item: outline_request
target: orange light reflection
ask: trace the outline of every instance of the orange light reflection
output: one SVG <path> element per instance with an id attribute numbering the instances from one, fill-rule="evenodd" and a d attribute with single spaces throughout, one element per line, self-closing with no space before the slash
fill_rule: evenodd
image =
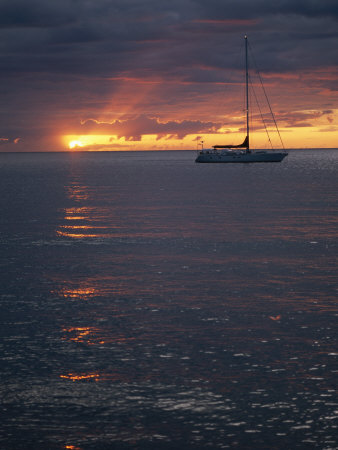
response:
<path id="1" fill-rule="evenodd" d="M 94 333 L 92 332 L 98 331 L 91 327 L 69 327 L 71 328 L 66 328 L 62 330 L 68 333 L 72 333 L 75 332 L 76 336 L 68 338 L 69 341 L 78 342 L 84 343 L 85 341 L 88 345 L 92 345 L 95 344 L 88 339 L 84 339 L 87 337 Z M 66 340 L 66 338 L 63 339 Z"/>
<path id="2" fill-rule="evenodd" d="M 85 380 L 89 380 L 91 379 L 95 381 L 98 381 L 100 377 L 100 374 L 96 373 L 91 373 L 78 375 L 76 374 L 70 373 L 66 375 L 60 375 L 60 378 L 67 379 L 68 379 L 74 382 L 77 381 Z"/>
<path id="3" fill-rule="evenodd" d="M 135 340 L 137 338 L 126 337 L 122 335 L 113 336 L 109 333 L 104 330 L 99 328 L 89 327 L 70 327 L 66 328 L 63 328 L 63 332 L 67 333 L 63 339 L 64 340 L 81 343 L 81 344 L 94 345 L 100 344 L 100 345 L 108 343 L 117 345 L 126 344 L 130 342 Z"/>
<path id="4" fill-rule="evenodd" d="M 97 294 L 96 289 L 94 288 L 85 287 L 81 288 L 82 287 L 75 289 L 64 288 L 57 292 L 57 294 L 62 296 L 65 298 L 79 298 L 82 300 L 86 300 L 93 296 Z"/>
<path id="5" fill-rule="evenodd" d="M 60 228 L 71 229 L 75 229 L 73 230 L 80 229 L 91 229 L 94 227 L 87 225 L 78 225 L 72 226 L 74 225 L 64 225 Z M 95 228 L 100 229 L 106 229 L 107 227 L 100 226 L 96 226 Z"/>
<path id="6" fill-rule="evenodd" d="M 80 239 L 87 238 L 106 237 L 110 237 L 110 235 L 102 234 L 80 234 L 70 233 L 59 231 L 57 229 L 57 234 L 60 236 L 75 238 Z"/>
<path id="7" fill-rule="evenodd" d="M 86 186 L 72 185 L 67 188 L 69 196 L 69 198 L 74 200 L 76 201 L 87 200 L 89 196 L 88 195 L 87 188 Z"/>
<path id="8" fill-rule="evenodd" d="M 86 216 L 67 216 L 66 215 L 65 220 L 83 220 L 87 218 Z"/>

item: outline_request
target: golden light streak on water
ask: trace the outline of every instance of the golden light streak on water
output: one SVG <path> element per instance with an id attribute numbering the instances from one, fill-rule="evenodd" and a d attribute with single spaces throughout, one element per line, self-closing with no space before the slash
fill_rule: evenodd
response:
<path id="1" fill-rule="evenodd" d="M 70 373 L 66 375 L 60 375 L 60 378 L 67 379 L 68 379 L 74 382 L 77 381 L 87 380 L 91 380 L 98 381 L 100 377 L 100 374 L 96 373 L 78 374 Z"/>
<path id="2" fill-rule="evenodd" d="M 93 287 L 89 287 L 85 286 L 84 287 L 70 288 L 72 287 L 61 288 L 57 292 L 53 292 L 56 294 L 65 298 L 66 299 L 76 299 L 87 300 L 91 297 L 98 294 L 97 289 Z"/>

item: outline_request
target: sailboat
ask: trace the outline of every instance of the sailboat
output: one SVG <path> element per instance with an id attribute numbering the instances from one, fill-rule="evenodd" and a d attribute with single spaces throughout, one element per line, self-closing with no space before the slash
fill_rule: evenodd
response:
<path id="1" fill-rule="evenodd" d="M 242 144 L 236 145 L 215 145 L 210 149 L 201 149 L 199 152 L 195 162 L 202 163 L 242 163 L 265 162 L 281 162 L 288 154 L 285 150 L 281 151 L 267 150 L 254 150 L 250 149 L 250 139 L 249 116 L 249 86 L 248 51 L 248 39 L 245 35 L 245 61 L 246 83 L 246 87 L 245 91 L 246 97 L 246 136 Z"/>

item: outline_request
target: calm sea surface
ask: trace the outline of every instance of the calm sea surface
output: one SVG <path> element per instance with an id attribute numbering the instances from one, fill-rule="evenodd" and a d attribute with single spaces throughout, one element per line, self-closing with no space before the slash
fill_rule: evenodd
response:
<path id="1" fill-rule="evenodd" d="M 8 450 L 166 449 L 337 449 L 338 402 L 335 393 L 337 379 L 338 215 L 338 150 L 295 150 L 280 164 L 194 164 L 195 152 L 181 152 L 0 154 L 0 223 L 1 275 L 0 334 L 1 379 L 0 448 Z"/>

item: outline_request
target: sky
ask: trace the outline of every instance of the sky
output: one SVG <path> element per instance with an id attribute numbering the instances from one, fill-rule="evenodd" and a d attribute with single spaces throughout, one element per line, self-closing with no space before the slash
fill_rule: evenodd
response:
<path id="1" fill-rule="evenodd" d="M 250 82 L 254 89 L 250 97 L 252 124 L 251 143 L 253 147 L 264 148 L 270 145 L 261 120 L 257 120 L 262 116 L 274 146 L 280 146 L 259 85 L 258 67 L 286 148 L 338 147 L 338 6 L 337 0 L 128 0 L 0 0 L 0 151 L 141 150 L 192 149 L 220 144 L 240 144 L 245 136 L 244 69 L 244 36 L 248 35 Z M 261 106 L 255 112 L 256 98 Z"/>

